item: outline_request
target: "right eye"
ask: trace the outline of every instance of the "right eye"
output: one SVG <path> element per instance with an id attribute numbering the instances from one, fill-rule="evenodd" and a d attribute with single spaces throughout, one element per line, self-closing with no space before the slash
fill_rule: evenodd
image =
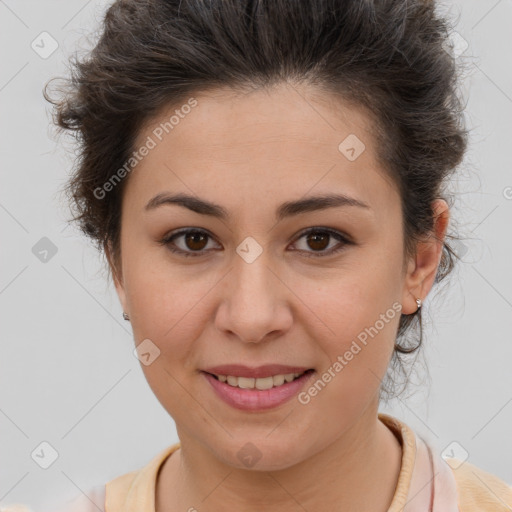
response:
<path id="1" fill-rule="evenodd" d="M 172 252 L 187 257 L 191 256 L 194 257 L 201 256 L 205 254 L 204 250 L 207 245 L 207 240 L 212 238 L 210 234 L 203 230 L 195 228 L 187 228 L 176 232 L 172 232 L 166 235 L 159 243 L 167 247 Z M 182 239 L 181 247 L 177 246 L 174 240 L 178 240 Z"/>

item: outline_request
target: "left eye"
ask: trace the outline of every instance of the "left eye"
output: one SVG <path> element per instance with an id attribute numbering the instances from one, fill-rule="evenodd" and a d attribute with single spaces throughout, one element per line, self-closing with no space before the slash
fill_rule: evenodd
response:
<path id="1" fill-rule="evenodd" d="M 352 243 L 347 237 L 336 231 L 326 228 L 312 228 L 302 233 L 297 240 L 305 239 L 306 244 L 314 251 L 309 251 L 306 249 L 293 249 L 305 253 L 307 257 L 320 257 L 330 255 L 343 250 L 345 246 Z M 203 230 L 197 229 L 186 229 L 175 233 L 171 233 L 159 242 L 162 245 L 167 246 L 170 251 L 185 256 L 199 256 L 204 255 L 208 240 L 212 238 L 210 234 Z M 334 239 L 338 241 L 338 247 L 327 250 L 331 244 L 328 242 Z M 185 246 L 180 247 L 174 241 L 181 239 Z"/>
<path id="2" fill-rule="evenodd" d="M 298 240 L 305 238 L 306 243 L 309 247 L 314 249 L 313 251 L 309 251 L 301 249 L 298 249 L 305 252 L 307 257 L 319 257 L 328 256 L 339 252 L 344 249 L 345 246 L 351 244 L 347 237 L 336 231 L 325 228 L 313 228 L 302 233 Z M 334 239 L 338 240 L 338 246 L 327 251 L 325 249 L 330 245 L 328 241 Z"/>

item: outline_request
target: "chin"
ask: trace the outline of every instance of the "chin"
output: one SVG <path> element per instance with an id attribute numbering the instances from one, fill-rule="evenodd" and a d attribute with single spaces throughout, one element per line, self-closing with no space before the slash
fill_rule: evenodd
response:
<path id="1" fill-rule="evenodd" d="M 260 438 L 252 438 L 248 436 L 239 441 L 231 440 L 226 447 L 222 451 L 218 452 L 218 445 L 212 450 L 216 457 L 224 463 L 238 469 L 245 469 L 255 471 L 275 471 L 284 470 L 293 466 L 303 461 L 306 456 L 297 451 L 297 442 L 290 439 L 286 440 L 277 436 L 271 440 L 264 435 Z"/>

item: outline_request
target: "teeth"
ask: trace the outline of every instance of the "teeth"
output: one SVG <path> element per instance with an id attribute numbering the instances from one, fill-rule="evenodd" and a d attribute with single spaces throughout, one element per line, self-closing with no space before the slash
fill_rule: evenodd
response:
<path id="1" fill-rule="evenodd" d="M 283 374 L 261 378 L 252 378 L 220 375 L 216 375 L 219 381 L 226 382 L 231 386 L 243 389 L 252 389 L 265 390 L 280 386 L 284 384 L 292 381 L 304 373 L 291 373 L 289 374 Z"/>

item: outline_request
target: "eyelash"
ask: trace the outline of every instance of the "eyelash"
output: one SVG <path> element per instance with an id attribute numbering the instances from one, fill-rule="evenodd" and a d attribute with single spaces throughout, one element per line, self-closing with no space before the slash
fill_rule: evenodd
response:
<path id="1" fill-rule="evenodd" d="M 300 233 L 296 240 L 299 240 L 308 234 L 315 233 L 327 234 L 341 242 L 342 242 L 341 246 L 335 249 L 332 249 L 327 252 L 299 251 L 300 252 L 306 253 L 305 256 L 314 258 L 330 256 L 344 250 L 346 245 L 353 245 L 353 242 L 339 232 L 328 228 L 314 227 L 316 228 L 310 228 Z M 168 235 L 158 242 L 159 244 L 165 246 L 172 252 L 188 257 L 196 257 L 204 255 L 204 252 L 184 251 L 171 246 L 174 240 L 180 236 L 188 234 L 205 234 L 208 238 L 213 238 L 208 232 L 200 229 L 195 228 L 193 229 L 185 229 Z"/>

